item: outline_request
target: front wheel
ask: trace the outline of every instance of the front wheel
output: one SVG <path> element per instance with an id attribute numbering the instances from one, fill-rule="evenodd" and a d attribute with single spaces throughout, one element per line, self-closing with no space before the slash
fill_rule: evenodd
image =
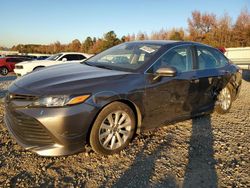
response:
<path id="1" fill-rule="evenodd" d="M 217 98 L 216 111 L 217 113 L 221 114 L 225 114 L 225 113 L 229 112 L 230 109 L 232 104 L 232 96 L 231 91 L 229 87 L 230 86 L 225 86 L 227 87 L 223 88 Z"/>
<path id="2" fill-rule="evenodd" d="M 0 74 L 4 76 L 6 76 L 9 72 L 9 71 L 6 67 L 2 67 L 0 70 Z"/>
<path id="3" fill-rule="evenodd" d="M 131 108 L 125 104 L 120 102 L 113 102 L 105 107 L 99 114 L 96 119 L 90 133 L 90 144 L 93 150 L 99 154 L 108 155 L 118 153 L 126 147 L 132 139 L 135 131 L 135 117 L 133 112 Z"/>

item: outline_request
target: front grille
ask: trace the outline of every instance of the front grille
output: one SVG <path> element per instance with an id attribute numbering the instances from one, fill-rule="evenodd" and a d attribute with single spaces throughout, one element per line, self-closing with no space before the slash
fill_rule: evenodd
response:
<path id="1" fill-rule="evenodd" d="M 24 114 L 19 113 L 11 111 L 7 109 L 6 110 L 6 116 L 8 123 L 9 128 L 11 129 L 13 133 L 21 143 L 31 146 L 38 146 L 38 147 L 50 145 L 55 143 L 44 127 L 35 119 Z"/>

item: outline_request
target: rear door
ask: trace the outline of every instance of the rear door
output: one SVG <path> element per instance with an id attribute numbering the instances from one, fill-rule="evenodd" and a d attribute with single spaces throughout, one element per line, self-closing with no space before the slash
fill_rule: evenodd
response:
<path id="1" fill-rule="evenodd" d="M 146 86 L 145 90 L 146 95 L 144 103 L 145 107 L 145 117 L 143 123 L 146 128 L 152 128 L 157 127 L 162 124 L 176 120 L 182 118 L 190 117 L 195 112 L 196 108 L 197 84 L 196 73 L 193 69 L 193 56 L 192 46 L 188 45 L 184 45 L 169 50 L 157 60 L 153 66 L 149 69 L 146 78 Z M 156 70 L 162 67 L 174 67 L 178 70 L 177 76 L 173 77 L 162 77 L 156 80 L 154 80 Z"/>
<path id="2" fill-rule="evenodd" d="M 226 69 L 228 63 L 227 59 L 217 50 L 210 47 L 202 46 L 196 46 L 196 58 L 197 62 L 196 67 L 197 71 L 197 75 L 199 78 L 199 82 L 198 89 L 200 94 L 198 98 L 199 99 L 198 101 L 199 111 L 202 112 L 209 110 L 213 110 L 215 106 L 216 96 L 219 91 L 223 88 L 228 81 L 230 77 L 230 72 Z"/>

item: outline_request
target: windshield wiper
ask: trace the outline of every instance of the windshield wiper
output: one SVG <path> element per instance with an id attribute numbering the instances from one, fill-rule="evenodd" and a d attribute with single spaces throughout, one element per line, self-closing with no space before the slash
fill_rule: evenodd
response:
<path id="1" fill-rule="evenodd" d="M 98 68 L 102 68 L 112 70 L 111 68 L 104 65 L 92 65 L 98 67 Z"/>
<path id="2" fill-rule="evenodd" d="M 84 61 L 82 62 L 81 63 L 81 64 L 85 64 L 89 66 L 93 66 L 95 65 L 88 63 L 90 62 Z"/>
<path id="3" fill-rule="evenodd" d="M 113 69 L 104 65 L 97 64 L 93 64 L 86 61 L 81 63 L 88 65 L 89 66 L 94 66 L 100 68 L 112 70 Z"/>

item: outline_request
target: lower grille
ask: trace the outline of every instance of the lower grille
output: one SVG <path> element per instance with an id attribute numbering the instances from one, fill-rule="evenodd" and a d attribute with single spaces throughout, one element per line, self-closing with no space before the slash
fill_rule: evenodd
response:
<path id="1" fill-rule="evenodd" d="M 33 101 L 39 98 L 35 96 L 24 95 L 16 94 L 10 94 L 12 93 L 8 94 L 7 98 L 10 100 L 18 100 L 25 101 L 23 100 L 28 101 Z"/>
<path id="2" fill-rule="evenodd" d="M 41 124 L 35 119 L 26 115 L 8 110 L 7 108 L 6 111 L 6 120 L 7 118 L 9 128 L 13 131 L 14 136 L 16 136 L 18 140 L 22 143 L 26 145 L 33 146 L 40 146 L 38 147 L 50 145 L 55 143 L 45 128 L 43 128 Z"/>

